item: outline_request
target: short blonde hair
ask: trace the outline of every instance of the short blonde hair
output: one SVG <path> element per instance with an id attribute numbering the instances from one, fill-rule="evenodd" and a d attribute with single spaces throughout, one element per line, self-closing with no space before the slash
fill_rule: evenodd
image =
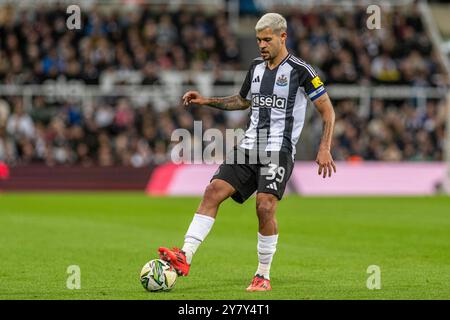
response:
<path id="1" fill-rule="evenodd" d="M 280 32 L 285 32 L 287 29 L 287 23 L 285 18 L 281 15 L 277 13 L 266 13 L 259 19 L 255 27 L 256 32 L 259 32 L 267 28 L 271 28 L 273 32 L 282 33 Z"/>

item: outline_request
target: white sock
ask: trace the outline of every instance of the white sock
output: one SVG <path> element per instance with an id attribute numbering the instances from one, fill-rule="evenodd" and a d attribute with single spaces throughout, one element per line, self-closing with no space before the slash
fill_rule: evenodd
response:
<path id="1" fill-rule="evenodd" d="M 258 243 L 257 247 L 259 264 L 255 275 L 261 275 L 266 279 L 270 280 L 270 269 L 272 260 L 274 255 L 276 251 L 276 247 L 278 239 L 278 234 L 269 236 L 261 235 L 258 231 Z"/>
<path id="2" fill-rule="evenodd" d="M 191 264 L 193 256 L 197 250 L 199 246 L 204 240 L 210 231 L 214 223 L 215 219 L 211 217 L 204 215 L 196 213 L 194 216 L 192 221 L 185 236 L 185 241 L 182 249 L 185 253 L 188 264 Z"/>

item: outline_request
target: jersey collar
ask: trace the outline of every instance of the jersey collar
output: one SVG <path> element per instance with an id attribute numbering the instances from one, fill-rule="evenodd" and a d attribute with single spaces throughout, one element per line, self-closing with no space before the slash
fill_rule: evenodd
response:
<path id="1" fill-rule="evenodd" d="M 291 55 L 291 53 L 288 53 L 288 54 L 275 68 L 271 69 L 268 70 L 275 70 L 280 66 L 284 64 L 289 58 Z M 266 68 L 268 68 L 268 64 L 269 63 L 265 62 Z"/>

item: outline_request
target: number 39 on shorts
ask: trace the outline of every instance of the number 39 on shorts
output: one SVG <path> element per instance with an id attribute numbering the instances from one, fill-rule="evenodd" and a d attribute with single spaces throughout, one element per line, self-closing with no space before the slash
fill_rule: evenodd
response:
<path id="1" fill-rule="evenodd" d="M 275 178 L 275 181 L 281 183 L 283 180 L 285 173 L 285 168 L 273 163 L 270 163 L 269 166 L 268 172 L 268 176 L 265 178 L 268 180 L 274 180 Z"/>

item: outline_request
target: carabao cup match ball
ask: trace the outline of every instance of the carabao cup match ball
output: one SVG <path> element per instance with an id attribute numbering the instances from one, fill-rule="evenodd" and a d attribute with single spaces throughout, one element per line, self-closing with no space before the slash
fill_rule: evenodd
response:
<path id="1" fill-rule="evenodd" d="M 148 291 L 153 292 L 162 291 L 166 291 L 171 290 L 174 286 L 177 278 L 177 274 L 174 268 L 167 262 L 160 259 L 155 259 L 146 263 L 143 267 L 140 274 L 140 280 L 143 287 Z"/>

